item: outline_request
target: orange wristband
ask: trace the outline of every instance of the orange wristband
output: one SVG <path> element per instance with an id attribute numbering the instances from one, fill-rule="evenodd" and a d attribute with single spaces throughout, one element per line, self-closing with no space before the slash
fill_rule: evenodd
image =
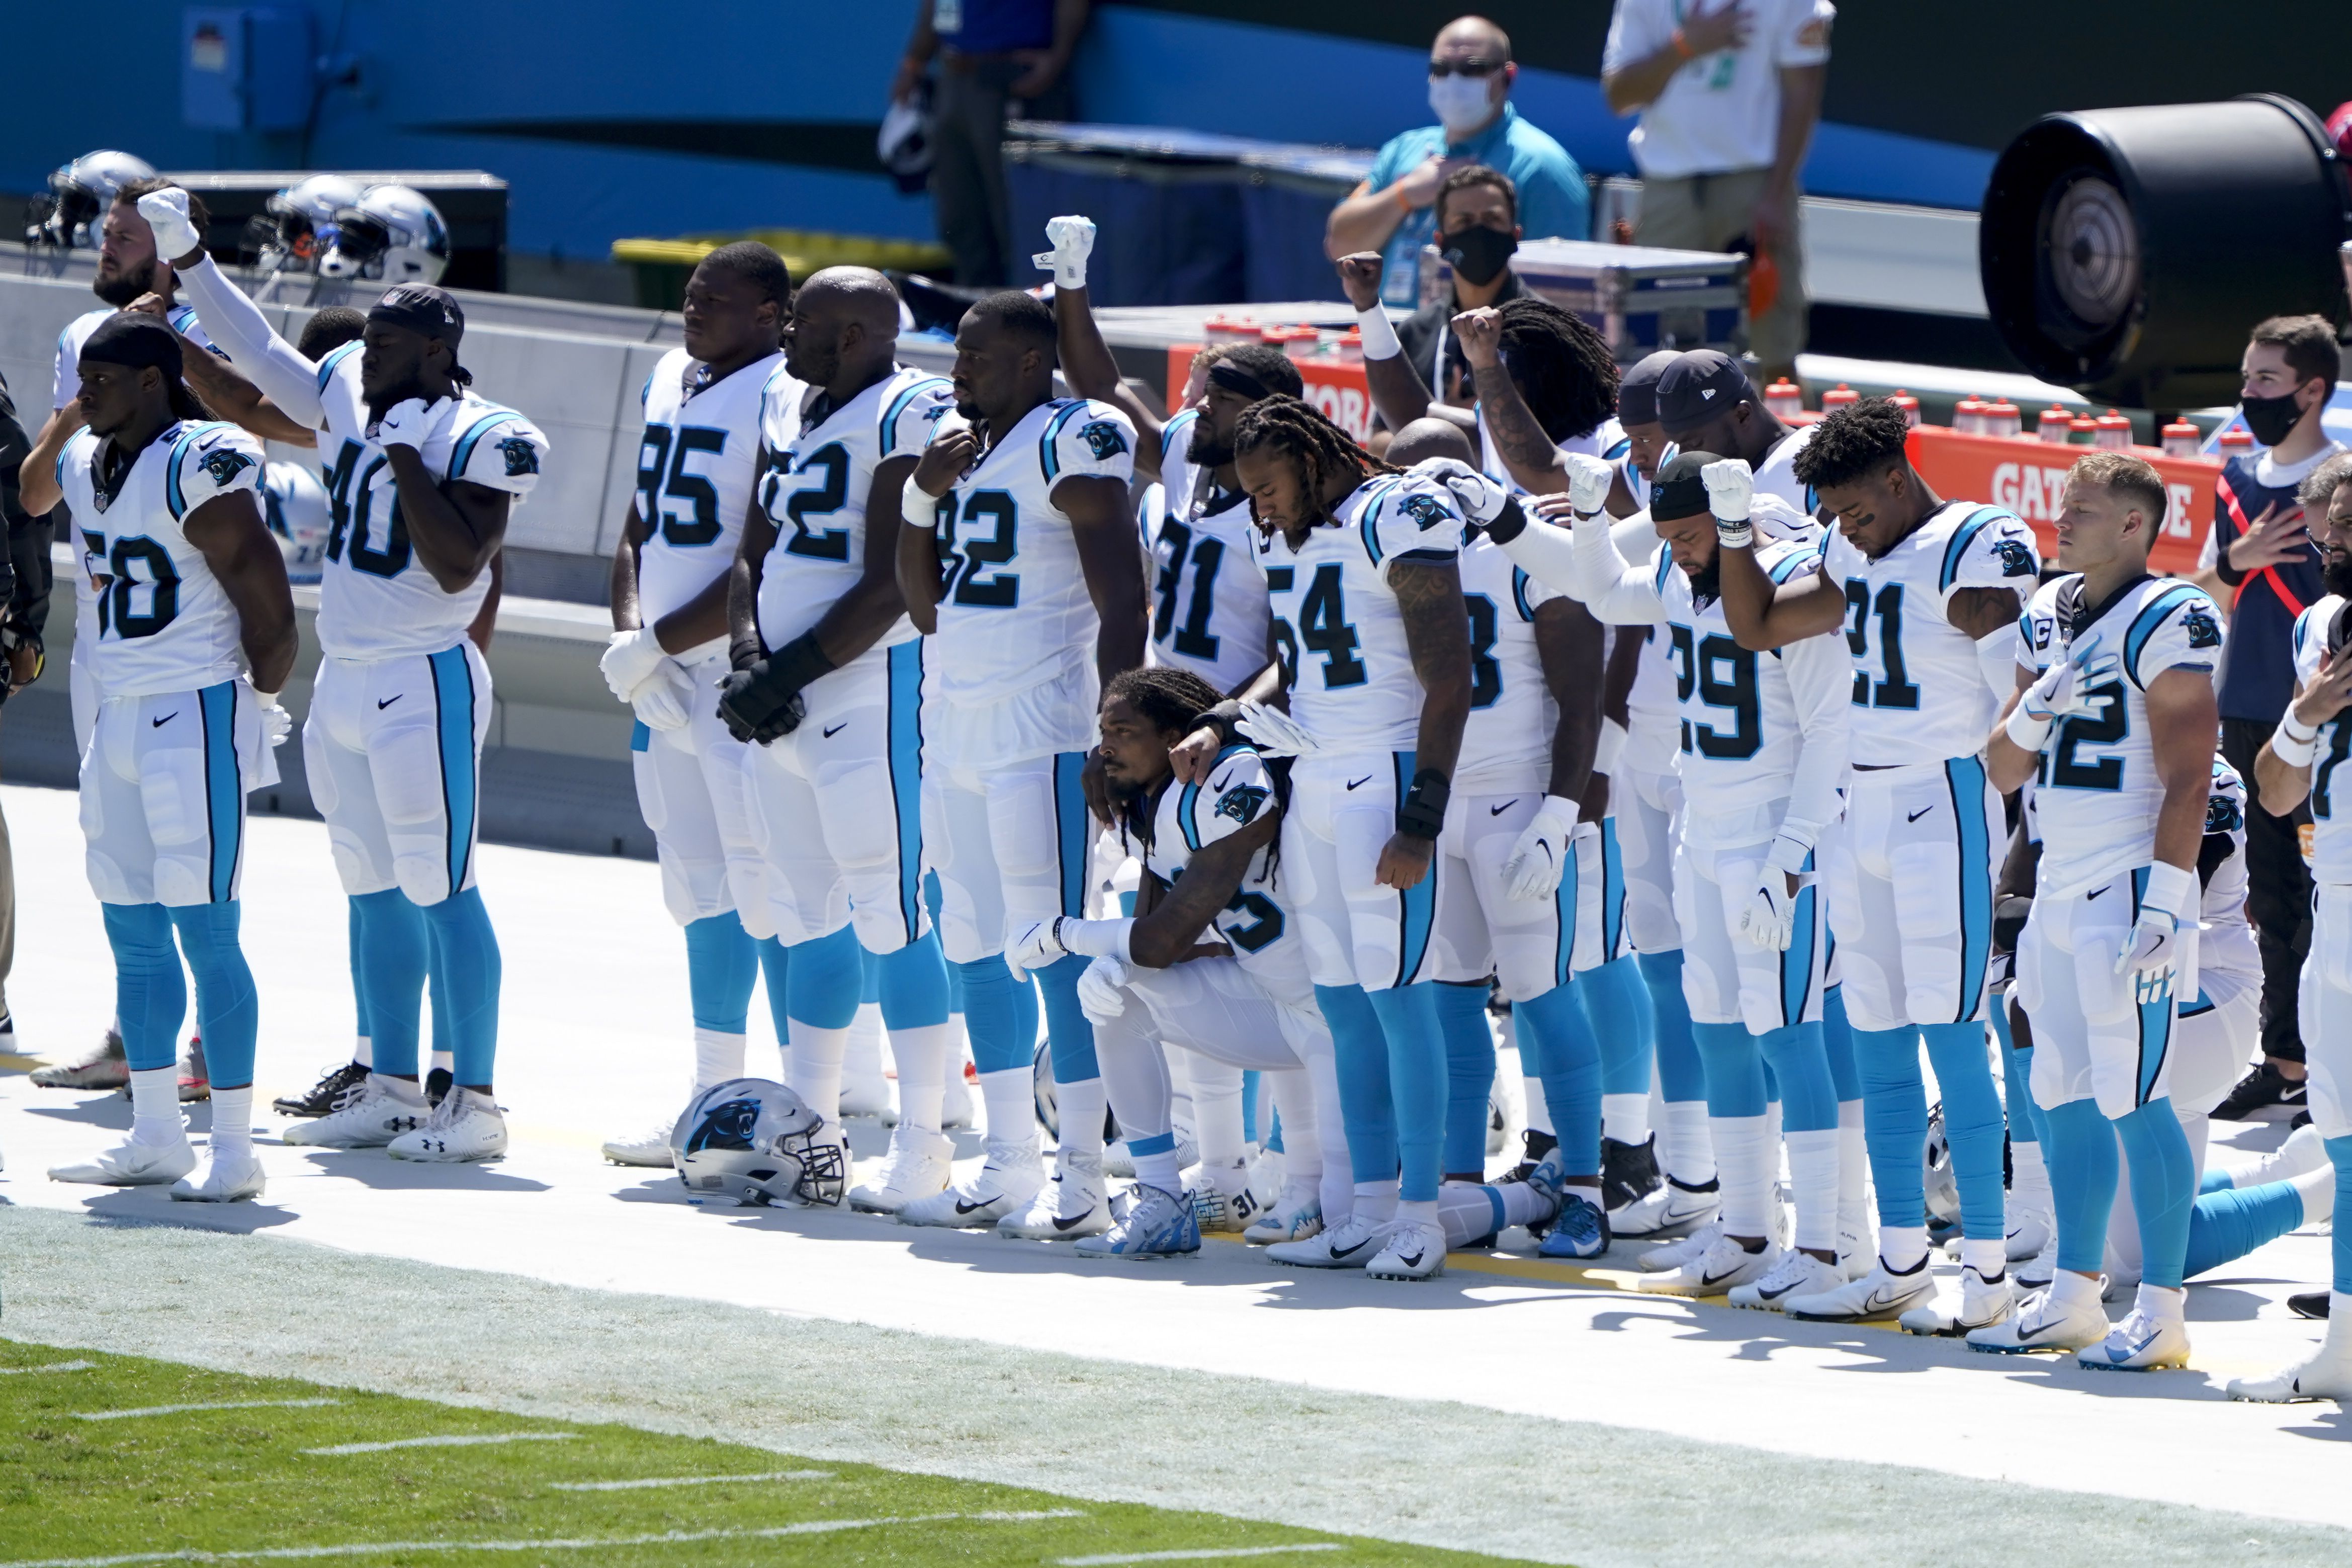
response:
<path id="1" fill-rule="evenodd" d="M 1687 41 L 1683 27 L 1676 26 L 1671 36 L 1671 45 L 1680 58 L 1686 61 L 1696 58 Z"/>
<path id="2" fill-rule="evenodd" d="M 1402 212 L 1409 216 L 1413 209 L 1402 189 L 1402 180 L 1391 188 L 1396 203 Z"/>

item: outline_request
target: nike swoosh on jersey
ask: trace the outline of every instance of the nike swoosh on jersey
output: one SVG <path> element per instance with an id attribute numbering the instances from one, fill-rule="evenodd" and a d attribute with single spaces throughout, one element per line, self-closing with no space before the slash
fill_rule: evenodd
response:
<path id="1" fill-rule="evenodd" d="M 1516 804 L 1516 797 L 1498 805 L 1490 807 L 1490 817 L 1497 816 Z"/>
<path id="2" fill-rule="evenodd" d="M 2095 900 L 2103 895 L 2105 891 L 2109 890 L 2107 887 L 2104 886 L 2084 895 L 2087 901 Z"/>
<path id="3" fill-rule="evenodd" d="M 1918 811 L 1908 814 L 1906 820 L 1915 823 L 1936 807 L 1932 805 Z"/>
<path id="4" fill-rule="evenodd" d="M 404 694 L 395 694 L 393 698 L 379 700 L 376 705 L 381 711 L 401 699 Z"/>
<path id="5" fill-rule="evenodd" d="M 1370 782 L 1372 775 L 1366 775 L 1366 777 L 1346 784 L 1345 790 L 1351 792 L 1364 784 Z"/>
<path id="6" fill-rule="evenodd" d="M 822 730 L 822 738 L 828 739 L 848 726 L 848 721 L 842 722 L 844 723 Z"/>
<path id="7" fill-rule="evenodd" d="M 176 710 L 173 713 L 165 715 L 160 718 L 151 720 L 151 728 L 159 728 L 165 723 L 177 717 Z"/>

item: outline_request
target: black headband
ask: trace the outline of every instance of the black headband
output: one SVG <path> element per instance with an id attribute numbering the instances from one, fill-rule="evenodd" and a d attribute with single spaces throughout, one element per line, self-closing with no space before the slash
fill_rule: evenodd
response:
<path id="1" fill-rule="evenodd" d="M 1710 511 L 1711 503 L 1703 479 L 1703 469 L 1716 458 L 1701 452 L 1680 452 L 1662 466 L 1652 487 L 1650 510 L 1654 522 L 1668 522 Z"/>
<path id="2" fill-rule="evenodd" d="M 182 376 L 184 362 L 178 336 L 163 321 L 147 314 L 123 311 L 108 318 L 94 330 L 80 349 L 79 357 L 138 369 L 159 368 L 174 380 Z"/>
<path id="3" fill-rule="evenodd" d="M 1226 361 L 1221 360 L 1212 364 L 1208 372 L 1209 380 L 1214 385 L 1255 400 L 1262 400 L 1274 395 L 1264 383 L 1245 370 Z"/>

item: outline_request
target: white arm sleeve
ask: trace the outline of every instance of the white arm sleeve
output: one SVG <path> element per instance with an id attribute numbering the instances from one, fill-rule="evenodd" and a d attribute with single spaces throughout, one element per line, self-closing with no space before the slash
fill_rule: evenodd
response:
<path id="1" fill-rule="evenodd" d="M 2018 639 L 2014 627 L 2005 627 L 1977 641 L 1976 648 L 1981 672 L 1998 704 L 2005 702 L 2016 689 L 2016 653 Z"/>
<path id="2" fill-rule="evenodd" d="M 1654 625 L 1664 621 L 1664 606 L 1643 568 L 1628 564 L 1618 550 L 1605 520 L 1565 530 L 1531 517 L 1520 533 L 1502 547 L 1507 556 L 1534 578 L 1559 588 L 1585 605 L 1596 618 L 1607 624 Z"/>
<path id="3" fill-rule="evenodd" d="M 298 423 L 318 429 L 324 422 L 317 365 L 301 355 L 271 328 L 260 310 L 205 257 L 196 267 L 178 273 L 179 282 L 194 304 L 205 335 L 226 353 L 235 365 L 281 411 Z"/>
<path id="4" fill-rule="evenodd" d="M 1803 739 L 1794 774 L 1781 832 L 1817 844 L 1822 831 L 1843 813 L 1841 793 L 1848 770 L 1849 744 L 1848 715 L 1852 701 L 1853 668 L 1850 656 L 1837 635 L 1802 638 L 1780 650 Z"/>

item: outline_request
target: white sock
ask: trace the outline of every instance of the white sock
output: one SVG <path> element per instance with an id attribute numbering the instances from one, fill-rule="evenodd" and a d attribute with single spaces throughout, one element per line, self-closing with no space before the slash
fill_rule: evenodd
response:
<path id="1" fill-rule="evenodd" d="M 1524 1226 L 1540 1217 L 1548 1217 L 1546 1212 L 1553 1206 L 1532 1184 L 1525 1183 L 1507 1183 L 1496 1186 L 1475 1189 L 1483 1193 L 1497 1194 L 1501 1196 L 1505 1225 Z M 1580 1194 L 1598 1205 L 1600 1190 L 1596 1187 L 1575 1187 Z"/>
<path id="2" fill-rule="evenodd" d="M 860 1003 L 848 1029 L 849 1039 L 845 1050 L 845 1062 L 851 1070 L 880 1072 L 884 1028 L 879 1003 Z"/>
<path id="3" fill-rule="evenodd" d="M 2135 1309 L 2158 1320 L 2175 1323 L 2185 1322 L 2186 1288 L 2160 1288 L 2143 1282 L 2136 1289 Z"/>
<path id="4" fill-rule="evenodd" d="M 1540 1078 L 1527 1075 L 1523 1079 L 1523 1092 L 1525 1113 L 1525 1125 L 1528 1130 L 1552 1135 L 1554 1131 Z"/>
<path id="5" fill-rule="evenodd" d="M 1924 1226 L 1879 1226 L 1879 1255 L 1882 1261 L 1895 1272 L 1907 1272 L 1927 1256 L 1927 1232 Z"/>
<path id="6" fill-rule="evenodd" d="M 255 1091 L 250 1085 L 237 1089 L 215 1089 L 210 1098 L 212 1131 L 208 1138 L 214 1159 L 217 1162 L 225 1152 L 242 1158 L 250 1157 L 252 1143 L 252 1118 Z"/>
<path id="7" fill-rule="evenodd" d="M 387 1077 L 372 1071 L 370 1082 L 408 1105 L 423 1106 L 425 1102 L 424 1092 L 421 1083 L 415 1079 Z"/>
<path id="8" fill-rule="evenodd" d="M 1384 1222 L 1393 1217 L 1398 1206 L 1398 1181 L 1392 1180 L 1354 1184 L 1351 1214 L 1374 1222 Z"/>
<path id="9" fill-rule="evenodd" d="M 946 1076 L 952 1046 L 952 1025 L 944 1024 L 891 1030 L 890 1045 L 897 1069 L 900 1122 L 934 1133 L 940 1130 Z"/>
<path id="10" fill-rule="evenodd" d="M 1160 1153 L 1133 1156 L 1137 1183 L 1169 1193 L 1181 1194 L 1183 1188 L 1176 1153 L 1172 1148 Z"/>
<path id="11" fill-rule="evenodd" d="M 1394 1205 L 1393 1220 L 1401 1225 L 1406 1223 L 1442 1227 L 1440 1217 L 1440 1204 L 1436 1199 L 1423 1201 L 1399 1201 Z"/>
<path id="12" fill-rule="evenodd" d="M 1726 1234 L 1744 1237 L 1769 1237 L 1774 1234 L 1770 1223 L 1778 1152 L 1769 1134 L 1769 1115 L 1745 1117 L 1709 1117 L 1708 1128 L 1721 1183 L 1720 1216 Z"/>
<path id="13" fill-rule="evenodd" d="M 2053 1212 L 2054 1205 L 2041 1144 L 2038 1141 L 2019 1142 L 2012 1138 L 2010 1147 L 2011 1163 L 2011 1205 L 2014 1213 L 2049 1215 Z"/>
<path id="14" fill-rule="evenodd" d="M 2101 1299 L 2101 1284 L 2097 1279 L 2085 1277 L 2071 1270 L 2060 1269 L 2055 1273 L 2050 1290 L 2053 1300 L 2066 1306 L 2088 1309 L 2105 1315 Z"/>
<path id="15" fill-rule="evenodd" d="M 1769 1168 L 1776 1182 L 1780 1173 L 1780 1153 L 1783 1140 L 1784 1121 L 1782 1102 L 1777 1100 L 1768 1100 L 1765 1114 L 1767 1140 L 1770 1152 Z"/>
<path id="16" fill-rule="evenodd" d="M 1202 1165 L 1223 1171 L 1242 1163 L 1245 1157 L 1242 1069 L 1180 1048 L 1181 1070 L 1190 1088 L 1192 1105 L 1192 1125 Z"/>
<path id="17" fill-rule="evenodd" d="M 1664 1115 L 1658 1124 L 1661 1134 L 1661 1163 L 1666 1173 L 1690 1187 L 1702 1187 L 1717 1176 L 1717 1158 L 1711 1139 L 1708 1115 L 1704 1100 L 1664 1102 Z"/>
<path id="18" fill-rule="evenodd" d="M 845 1028 L 822 1028 L 795 1018 L 787 1020 L 791 1042 L 791 1064 L 787 1083 L 803 1102 L 828 1122 L 838 1122 L 844 1053 L 849 1031 Z"/>
<path id="19" fill-rule="evenodd" d="M 1025 1066 L 979 1074 L 985 1120 L 985 1135 L 990 1142 L 1034 1147 L 1037 1140 L 1036 1111 L 1034 1068 Z"/>
<path id="20" fill-rule="evenodd" d="M 1103 1152 L 1108 1092 L 1100 1076 L 1072 1082 L 1055 1082 L 1055 1093 L 1058 1126 L 1057 1143 L 1063 1156 Z"/>
<path id="21" fill-rule="evenodd" d="M 2336 1188 L 2336 1175 L 2331 1164 L 2298 1175 L 2290 1179 L 2302 1199 L 2305 1226 L 2315 1225 L 2332 1219 Z"/>
<path id="22" fill-rule="evenodd" d="M 454 1052 L 435 1050 L 430 1053 L 430 1068 L 451 1073 L 454 1077 Z"/>
<path id="23" fill-rule="evenodd" d="M 1493 1194 L 1528 1187 L 1524 1183 L 1508 1184 L 1500 1188 L 1465 1183 L 1444 1183 L 1435 1204 L 1438 1222 L 1449 1248 L 1461 1248 L 1497 1232 L 1506 1220 L 1498 1220 Z M 1400 1218 L 1404 1209 L 1412 1205 L 1399 1205 Z"/>
<path id="24" fill-rule="evenodd" d="M 1260 1112 L 1269 1128 L 1277 1115 L 1282 1131 L 1285 1184 L 1318 1187 L 1324 1168 L 1323 1137 L 1306 1070 L 1268 1071 L 1261 1079 Z"/>
<path id="25" fill-rule="evenodd" d="M 1839 1130 L 1834 1128 L 1786 1133 L 1787 1157 L 1796 1206 L 1795 1242 L 1799 1248 L 1834 1251 L 1837 1240 L 1840 1164 Z"/>
<path id="26" fill-rule="evenodd" d="M 1980 1278 L 1989 1281 L 2000 1278 L 2005 1270 L 2007 1263 L 2005 1238 L 1963 1238 L 1961 1260 L 1965 1267 L 1974 1268 Z"/>
<path id="27" fill-rule="evenodd" d="M 2321 1365 L 2352 1371 L 2352 1292 L 2332 1290 L 2330 1294 L 2330 1314 L 2326 1329 L 2314 1360 L 2315 1368 Z"/>
<path id="28" fill-rule="evenodd" d="M 747 1036 L 741 1033 L 729 1033 L 698 1028 L 694 1031 L 695 1058 L 693 1092 L 697 1094 L 719 1083 L 744 1076 Z"/>
<path id="29" fill-rule="evenodd" d="M 1637 1146 L 1646 1142 L 1651 1132 L 1649 1119 L 1649 1095 L 1645 1092 L 1639 1094 L 1604 1094 L 1602 1098 L 1603 1136 L 1622 1143 Z"/>
<path id="30" fill-rule="evenodd" d="M 356 1037 L 352 1061 L 373 1070 L 373 1056 L 372 1038 L 366 1035 L 360 1035 Z"/>
<path id="31" fill-rule="evenodd" d="M 1861 1237 L 1869 1230 L 1868 1196 L 1869 1169 L 1864 1123 L 1864 1102 L 1857 1099 L 1840 1102 L 1838 1129 L 1839 1145 L 1839 1219 L 1841 1233 Z"/>
<path id="32" fill-rule="evenodd" d="M 185 1130 L 178 1102 L 178 1071 L 176 1062 L 160 1068 L 132 1069 L 129 1075 L 133 1108 L 132 1141 L 152 1146 L 185 1142 Z"/>

